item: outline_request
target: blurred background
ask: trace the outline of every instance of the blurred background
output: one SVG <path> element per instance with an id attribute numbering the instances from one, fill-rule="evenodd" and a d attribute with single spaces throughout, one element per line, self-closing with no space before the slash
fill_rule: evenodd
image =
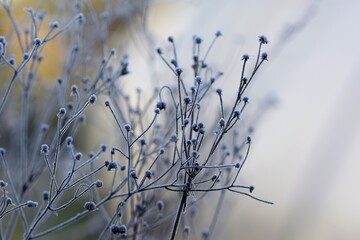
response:
<path id="1" fill-rule="evenodd" d="M 354 0 L 339 1 L 335 0 L 322 1 L 306 0 L 265 0 L 251 1 L 228 0 L 224 1 L 208 0 L 156 0 L 152 1 L 123 1 L 118 13 L 121 20 L 114 22 L 114 31 L 109 34 L 108 48 L 114 47 L 129 55 L 131 70 L 129 84 L 132 88 L 152 86 L 157 83 L 168 81 L 159 72 L 168 71 L 155 54 L 156 47 L 168 46 L 167 36 L 174 35 L 181 65 L 190 69 L 185 63 L 190 63 L 192 38 L 194 34 L 201 36 L 208 46 L 217 30 L 221 30 L 224 36 L 217 42 L 208 58 L 209 63 L 226 74 L 218 86 L 223 88 L 225 99 L 230 100 L 234 93 L 234 86 L 238 86 L 241 70 L 241 55 L 248 52 L 253 62 L 256 56 L 258 35 L 265 34 L 271 42 L 263 49 L 269 53 L 269 61 L 262 67 L 248 93 L 250 97 L 250 106 L 255 106 L 269 96 L 277 98 L 277 104 L 263 116 L 256 127 L 251 154 L 239 181 L 256 186 L 255 195 L 275 203 L 269 206 L 235 194 L 228 194 L 221 218 L 214 232 L 214 239 L 274 239 L 360 239 L 360 173 L 360 50 L 356 40 L 360 35 L 360 1 Z M 20 1 L 14 1 L 18 13 L 21 17 L 23 7 L 48 8 L 50 17 L 58 15 L 56 1 L 48 1 L 46 7 L 42 1 Z M 104 6 L 103 1 L 90 1 L 102 11 Z M 121 32 L 117 26 L 122 23 Z"/>

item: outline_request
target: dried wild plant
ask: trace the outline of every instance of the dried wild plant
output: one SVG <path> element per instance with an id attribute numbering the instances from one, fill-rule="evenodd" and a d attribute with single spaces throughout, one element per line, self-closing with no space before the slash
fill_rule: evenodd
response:
<path id="1" fill-rule="evenodd" d="M 62 26 L 57 22 L 51 22 L 45 34 L 41 35 L 39 30 L 44 28 L 45 11 L 26 10 L 29 14 L 29 26 L 23 32 L 14 15 L 9 1 L 0 1 L 12 24 L 12 34 L 6 37 L 0 35 L 0 66 L 2 79 L 8 76 L 7 87 L 1 82 L 0 118 L 1 122 L 0 129 L 2 135 L 0 153 L 1 162 L 0 187 L 2 196 L 0 204 L 0 239 L 9 239 L 17 232 L 22 232 L 24 239 L 35 239 L 54 235 L 67 227 L 78 224 L 79 220 L 86 219 L 90 227 L 84 232 L 84 237 L 104 239 L 144 239 L 159 238 L 159 232 L 167 232 L 170 239 L 175 239 L 182 224 L 182 238 L 197 237 L 193 220 L 195 212 L 193 208 L 214 192 L 221 193 L 209 228 L 201 234 L 204 239 L 210 239 L 226 192 L 234 192 L 264 203 L 272 203 L 253 196 L 254 186 L 238 185 L 237 180 L 249 156 L 251 144 L 250 132 L 242 118 L 250 100 L 244 93 L 267 58 L 261 47 L 269 42 L 265 36 L 259 36 L 259 49 L 254 61 L 245 53 L 242 58 L 242 68 L 237 85 L 236 96 L 230 106 L 223 104 L 223 89 L 214 87 L 224 73 L 219 72 L 214 74 L 207 61 L 212 46 L 222 34 L 219 30 L 205 52 L 200 51 L 204 43 L 198 35 L 193 37 L 192 77 L 185 76 L 186 66 L 179 66 L 177 51 L 174 38 L 169 36 L 168 41 L 172 46 L 171 61 L 160 48 L 155 50 L 173 74 L 173 82 L 157 87 L 149 98 L 139 89 L 134 103 L 121 82 L 130 72 L 128 56 L 123 56 L 119 63 L 114 63 L 115 49 L 110 49 L 107 55 L 96 56 L 93 51 L 87 51 L 88 46 L 85 28 L 91 27 L 82 11 L 82 1 L 76 1 L 74 17 Z M 106 114 L 113 119 L 119 141 L 109 147 L 103 143 L 95 152 L 86 154 L 77 147 L 83 141 L 77 135 L 87 127 L 83 125 L 86 114 L 93 118 L 98 116 L 90 112 L 100 108 L 106 109 Z M 52 61 L 43 57 L 42 52 L 50 42 L 58 38 L 65 38 L 68 46 L 62 73 L 56 80 L 55 86 L 46 85 L 51 94 L 41 93 L 38 97 L 43 101 L 33 101 L 35 93 L 44 86 L 38 82 L 41 77 L 40 68 L 44 61 Z M 16 44 L 23 57 L 16 63 L 14 54 L 8 54 L 8 43 Z M 106 98 L 105 104 L 98 104 L 98 98 Z M 97 219 L 95 226 L 90 219 Z M 132 71 L 138 70 L 133 66 Z"/>

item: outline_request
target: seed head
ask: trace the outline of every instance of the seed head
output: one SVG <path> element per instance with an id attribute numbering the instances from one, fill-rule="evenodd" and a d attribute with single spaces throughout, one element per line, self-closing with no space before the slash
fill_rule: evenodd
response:
<path id="1" fill-rule="evenodd" d="M 138 179 L 137 174 L 135 169 L 131 169 L 130 172 L 130 176 L 134 179 Z"/>
<path id="2" fill-rule="evenodd" d="M 221 118 L 219 121 L 219 123 L 220 127 L 224 127 L 226 122 L 224 118 Z"/>
<path id="3" fill-rule="evenodd" d="M 185 104 L 189 104 L 191 101 L 191 100 L 189 96 L 185 96 L 184 99 Z"/>
<path id="4" fill-rule="evenodd" d="M 209 230 L 208 229 L 204 229 L 202 233 L 202 235 L 203 239 L 207 239 L 209 236 Z"/>
<path id="5" fill-rule="evenodd" d="M 268 40 L 266 36 L 264 35 L 260 35 L 259 37 L 258 35 L 259 41 L 261 44 L 268 44 L 269 41 Z"/>
<path id="6" fill-rule="evenodd" d="M 158 108 L 161 110 L 165 110 L 166 108 L 166 103 L 162 101 L 161 101 L 157 103 L 156 106 Z"/>
<path id="7" fill-rule="evenodd" d="M 187 126 L 190 122 L 190 121 L 187 117 L 184 121 L 184 126 Z"/>
<path id="8" fill-rule="evenodd" d="M 36 38 L 33 40 L 33 44 L 36 45 L 40 45 L 41 44 L 41 40 L 38 38 Z"/>
<path id="9" fill-rule="evenodd" d="M 119 226 L 118 226 L 114 224 L 112 224 L 110 228 L 110 231 L 115 235 L 119 233 Z"/>
<path id="10" fill-rule="evenodd" d="M 255 130 L 253 126 L 250 126 L 248 129 L 248 133 L 250 133 L 250 134 L 254 132 Z"/>
<path id="11" fill-rule="evenodd" d="M 14 57 L 10 57 L 8 61 L 11 65 L 15 65 L 15 58 Z"/>
<path id="12" fill-rule="evenodd" d="M 178 137 L 176 133 L 173 133 L 170 138 L 170 141 L 173 142 L 177 142 L 178 141 Z"/>
<path id="13" fill-rule="evenodd" d="M 223 35 L 221 31 L 219 29 L 217 32 L 216 30 L 215 36 L 218 37 L 222 36 Z"/>
<path id="14" fill-rule="evenodd" d="M 195 35 L 194 38 L 194 42 L 197 44 L 201 44 L 202 41 L 201 37 Z"/>
<path id="15" fill-rule="evenodd" d="M 89 102 L 92 104 L 94 104 L 97 98 L 95 94 L 92 94 L 89 98 Z"/>
<path id="16" fill-rule="evenodd" d="M 0 181 L 0 188 L 4 188 L 8 185 L 7 184 L 5 181 L 1 180 Z"/>
<path id="17" fill-rule="evenodd" d="M 66 143 L 68 146 L 72 144 L 73 142 L 73 138 L 70 136 L 69 135 L 66 139 Z"/>
<path id="18" fill-rule="evenodd" d="M 130 124 L 125 124 L 124 127 L 127 132 L 130 132 L 131 131 L 131 127 Z"/>
<path id="19" fill-rule="evenodd" d="M 79 116 L 79 121 L 80 123 L 84 123 L 86 119 L 86 116 L 83 114 Z"/>
<path id="20" fill-rule="evenodd" d="M 106 152 L 107 148 L 107 145 L 106 144 L 102 144 L 101 143 L 100 148 L 102 152 Z"/>
<path id="21" fill-rule="evenodd" d="M 57 78 L 57 81 L 59 85 L 62 85 L 63 81 L 63 78 L 61 76 Z"/>
<path id="22" fill-rule="evenodd" d="M 126 234 L 127 232 L 127 227 L 124 225 L 120 225 L 119 228 L 119 233 L 122 234 Z"/>
<path id="23" fill-rule="evenodd" d="M 250 102 L 249 101 L 249 97 L 245 96 L 244 96 L 242 100 L 246 103 Z"/>
<path id="24" fill-rule="evenodd" d="M 38 205 L 38 203 L 34 201 L 29 200 L 29 201 L 26 202 L 26 206 L 31 208 L 32 207 L 37 207 Z"/>
<path id="25" fill-rule="evenodd" d="M 63 117 L 66 113 L 66 109 L 64 108 L 60 108 L 57 116 L 59 117 Z"/>
<path id="26" fill-rule="evenodd" d="M 27 60 L 30 56 L 30 54 L 28 53 L 24 53 L 23 56 L 23 60 Z"/>
<path id="27" fill-rule="evenodd" d="M 146 140 L 143 138 L 142 138 L 139 140 L 141 145 L 142 146 L 146 145 Z"/>
<path id="28" fill-rule="evenodd" d="M 150 170 L 146 170 L 145 173 L 146 178 L 151 179 L 152 173 L 152 171 Z"/>
<path id="29" fill-rule="evenodd" d="M 42 194 L 43 201 L 48 201 L 50 197 L 50 193 L 47 191 L 43 191 Z"/>
<path id="30" fill-rule="evenodd" d="M 196 213 L 197 215 L 198 210 L 194 205 L 192 208 L 191 206 L 190 213 L 191 217 L 195 217 Z"/>
<path id="31" fill-rule="evenodd" d="M 47 144 L 43 144 L 41 147 L 41 153 L 47 155 L 49 152 L 49 146 Z"/>
<path id="32" fill-rule="evenodd" d="M 96 204 L 92 201 L 88 201 L 87 203 L 86 201 L 83 207 L 87 210 L 90 211 L 92 211 L 96 209 Z"/>
<path id="33" fill-rule="evenodd" d="M 46 124 L 41 124 L 40 128 L 42 132 L 47 132 L 49 128 L 50 127 Z"/>
<path id="34" fill-rule="evenodd" d="M 98 189 L 99 188 L 103 186 L 103 182 L 99 179 L 97 181 L 96 179 L 95 185 Z"/>
<path id="35" fill-rule="evenodd" d="M 41 55 L 37 55 L 37 61 L 40 62 L 45 58 Z"/>
<path id="36" fill-rule="evenodd" d="M 171 59 L 170 63 L 173 64 L 176 68 L 178 66 L 177 61 L 175 59 Z"/>
<path id="37" fill-rule="evenodd" d="M 164 209 L 165 204 L 162 200 L 158 200 L 156 205 L 157 205 L 158 210 L 161 211 Z"/>
<path id="38" fill-rule="evenodd" d="M 217 175 L 213 175 L 212 178 L 213 183 L 215 180 L 217 180 L 218 176 Z"/>
<path id="39" fill-rule="evenodd" d="M 202 80 L 201 76 L 196 76 L 195 79 L 196 82 L 199 86 L 201 84 Z"/>
<path id="40" fill-rule="evenodd" d="M 199 152 L 194 150 L 192 153 L 192 157 L 196 159 L 199 158 L 200 155 Z"/>
<path id="41" fill-rule="evenodd" d="M 192 125 L 192 129 L 194 132 L 198 132 L 199 128 L 197 123 L 195 123 Z"/>
<path id="42" fill-rule="evenodd" d="M 180 76 L 183 70 L 181 68 L 177 67 L 176 66 L 175 70 L 178 76 Z"/>
<path id="43" fill-rule="evenodd" d="M 71 95 L 77 95 L 78 93 L 78 87 L 76 85 L 72 85 L 71 88 Z"/>
<path id="44" fill-rule="evenodd" d="M 50 27 L 54 29 L 57 28 L 59 28 L 60 25 L 59 24 L 57 21 L 52 22 L 50 23 Z"/>
<path id="45" fill-rule="evenodd" d="M 67 108 L 70 112 L 71 111 L 74 109 L 74 103 L 70 102 L 67 104 Z"/>
<path id="46" fill-rule="evenodd" d="M 83 23 L 85 21 L 85 17 L 84 17 L 83 13 L 79 13 L 77 16 L 79 23 Z"/>
<path id="47" fill-rule="evenodd" d="M 265 52 L 264 51 L 261 55 L 261 59 L 264 60 L 266 60 L 267 62 L 268 58 L 268 54 Z"/>
<path id="48" fill-rule="evenodd" d="M 1 147 L 0 149 L 0 153 L 3 157 L 5 155 L 6 151 L 5 149 Z"/>
<path id="49" fill-rule="evenodd" d="M 113 55 L 117 54 L 116 53 L 116 49 L 115 48 L 111 48 L 110 50 L 110 54 Z"/>
<path id="50" fill-rule="evenodd" d="M 79 153 L 76 153 L 74 157 L 76 159 L 74 160 L 80 161 L 82 159 L 83 155 L 81 152 L 77 152 Z"/>
<path id="51" fill-rule="evenodd" d="M 107 168 L 109 172 L 111 169 L 117 169 L 117 163 L 115 162 L 109 162 Z"/>
<path id="52" fill-rule="evenodd" d="M 42 10 L 38 11 L 38 19 L 41 21 L 45 19 L 43 18 L 45 18 L 47 13 L 46 12 L 45 10 Z"/>

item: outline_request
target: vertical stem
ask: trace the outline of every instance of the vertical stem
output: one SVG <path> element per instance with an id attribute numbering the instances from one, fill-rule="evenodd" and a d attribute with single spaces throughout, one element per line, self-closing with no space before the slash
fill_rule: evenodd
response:
<path id="1" fill-rule="evenodd" d="M 0 105 L 0 115 L 5 105 L 7 99 L 14 83 L 17 76 L 19 72 L 16 70 L 15 70 L 6 90 L 2 98 Z"/>
<path id="2" fill-rule="evenodd" d="M 184 191 L 182 197 L 181 201 L 180 202 L 178 207 L 176 216 L 173 227 L 170 238 L 168 239 L 173 240 L 175 239 L 178 227 L 181 215 L 182 211 L 183 213 L 183 208 L 184 208 L 187 197 L 187 191 Z"/>
<path id="3" fill-rule="evenodd" d="M 20 152 L 21 158 L 20 162 L 21 166 L 20 169 L 20 173 L 22 177 L 21 184 L 23 188 L 21 191 L 26 191 L 25 187 L 27 183 L 28 167 L 28 148 L 27 150 L 28 144 L 28 133 L 29 105 L 29 97 L 28 84 L 25 83 L 24 89 L 23 100 L 21 116 L 21 133 Z"/>
<path id="4" fill-rule="evenodd" d="M 133 238 L 131 239 L 136 240 L 137 238 L 138 224 L 136 221 L 137 220 L 133 220 L 135 221 L 135 224 L 133 228 L 134 230 Z"/>
<path id="5" fill-rule="evenodd" d="M 22 42 L 21 38 L 21 34 L 17 23 L 16 22 L 15 18 L 12 11 L 11 6 L 9 6 L 3 5 L 4 8 L 6 12 L 7 13 L 10 20 L 15 31 L 20 48 L 23 53 L 25 52 L 25 49 Z"/>
<path id="6" fill-rule="evenodd" d="M 9 184 L 15 199 L 16 205 L 20 205 L 20 199 L 18 195 L 14 184 L 13 179 L 11 175 L 9 166 L 8 165 L 4 155 L 2 153 L 1 155 L 1 159 L 3 163 L 3 165 L 4 171 L 8 179 Z M 26 231 L 28 230 L 28 226 L 25 214 L 22 208 L 19 208 L 20 215 L 23 223 L 24 229 Z M 9 228 L 11 229 L 12 227 L 10 224 Z M 15 223 L 16 217 L 16 215 L 14 221 Z M 15 213 L 14 214 L 15 216 Z"/>

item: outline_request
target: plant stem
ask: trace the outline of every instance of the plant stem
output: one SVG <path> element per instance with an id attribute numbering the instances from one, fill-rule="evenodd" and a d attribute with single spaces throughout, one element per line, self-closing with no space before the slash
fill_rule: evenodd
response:
<path id="1" fill-rule="evenodd" d="M 183 209 L 185 206 L 186 201 L 188 194 L 188 192 L 186 191 L 184 191 L 180 202 L 178 207 L 176 216 L 174 224 L 172 230 L 171 235 L 169 239 L 172 240 L 174 240 L 176 235 L 180 219 L 181 215 L 182 211 L 183 213 Z"/>

